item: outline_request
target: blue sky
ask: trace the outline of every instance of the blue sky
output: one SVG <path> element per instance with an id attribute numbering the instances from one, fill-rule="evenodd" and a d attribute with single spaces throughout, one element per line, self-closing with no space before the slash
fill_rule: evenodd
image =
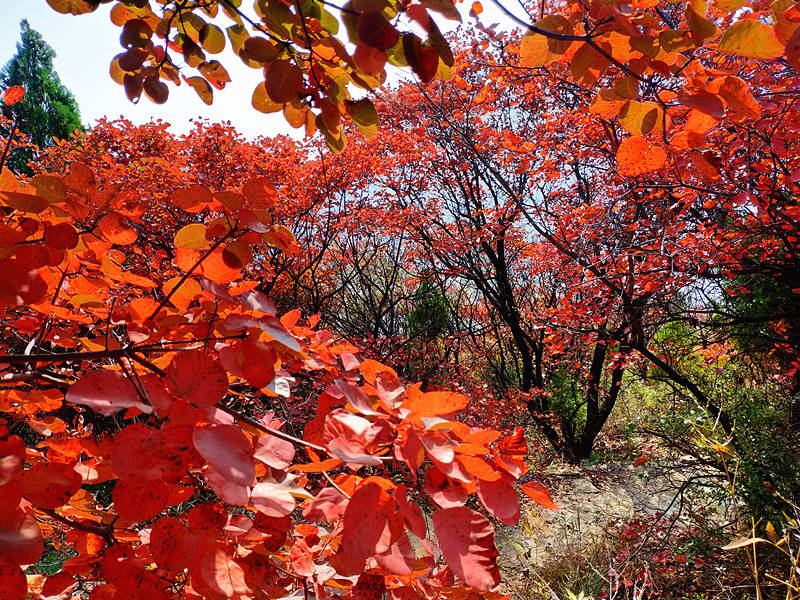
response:
<path id="1" fill-rule="evenodd" d="M 250 104 L 252 90 L 260 80 L 260 73 L 243 65 L 236 57 L 226 51 L 221 57 L 233 80 L 224 90 L 216 91 L 213 106 L 206 106 L 186 84 L 176 87 L 170 84 L 170 97 L 165 105 L 156 105 L 143 96 L 136 106 L 128 101 L 122 88 L 112 81 L 108 74 L 108 67 L 112 58 L 122 50 L 119 43 L 120 29 L 111 23 L 108 15 L 112 4 L 105 4 L 93 13 L 79 16 L 61 15 L 52 10 L 44 0 L 0 0 L 0 64 L 4 64 L 13 56 L 20 37 L 19 22 L 26 17 L 32 28 L 38 31 L 57 53 L 55 66 L 61 80 L 74 94 L 79 104 L 83 123 L 90 125 L 101 117 L 114 118 L 122 116 L 138 124 L 158 117 L 171 124 L 173 132 L 182 133 L 192 128 L 190 119 L 202 117 L 215 121 L 231 121 L 238 131 L 249 137 L 287 133 L 299 138 L 303 132 L 290 128 L 280 115 L 265 115 L 254 110 Z M 486 0 L 484 17 L 496 12 Z M 463 15 L 467 13 L 471 1 L 458 6 Z M 446 26 L 452 23 L 438 18 L 439 25 Z"/>

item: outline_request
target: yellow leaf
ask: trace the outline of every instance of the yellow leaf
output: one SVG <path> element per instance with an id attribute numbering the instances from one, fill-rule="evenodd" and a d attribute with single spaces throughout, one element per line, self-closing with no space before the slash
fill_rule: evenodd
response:
<path id="1" fill-rule="evenodd" d="M 777 540 L 777 534 L 774 526 L 771 522 L 767 522 L 766 528 L 766 532 L 769 539 L 774 542 Z"/>
<path id="2" fill-rule="evenodd" d="M 759 537 L 752 538 L 740 538 L 733 541 L 726 545 L 721 547 L 722 550 L 731 550 L 741 548 L 747 546 L 753 545 L 759 542 L 768 542 L 764 539 Z"/>
<path id="3" fill-rule="evenodd" d="M 778 39 L 772 27 L 759 21 L 748 20 L 737 22 L 727 29 L 719 42 L 718 49 L 721 52 L 749 58 L 770 60 L 782 56 L 785 47 Z"/>
<path id="4" fill-rule="evenodd" d="M 254 90 L 251 101 L 253 107 L 260 112 L 267 114 L 277 112 L 283 109 L 284 105 L 272 101 L 270 97 L 268 96 L 265 83 L 261 81 Z"/>
<path id="5" fill-rule="evenodd" d="M 659 134 L 663 129 L 663 111 L 656 103 L 650 102 L 646 102 L 628 101 L 622 108 L 619 115 L 619 121 L 621 126 L 627 131 L 633 135 L 645 135 L 651 133 Z"/>
<path id="6" fill-rule="evenodd" d="M 200 223 L 192 223 L 181 228 L 175 235 L 174 242 L 176 247 L 191 250 L 201 250 L 205 249 L 210 245 L 206 237 L 206 233 L 207 229 L 205 225 Z"/>

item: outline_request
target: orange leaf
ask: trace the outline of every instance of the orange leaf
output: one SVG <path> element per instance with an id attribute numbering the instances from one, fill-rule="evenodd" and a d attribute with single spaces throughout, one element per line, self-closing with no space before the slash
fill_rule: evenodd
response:
<path id="1" fill-rule="evenodd" d="M 397 374 L 395 370 L 372 359 L 367 359 L 360 363 L 359 369 L 366 382 L 374 386 L 376 383 L 376 377 L 378 373 L 384 372 L 388 372 L 396 378 Z"/>
<path id="2" fill-rule="evenodd" d="M 203 292 L 198 282 L 191 278 L 187 278 L 180 286 L 170 297 L 170 302 L 179 310 L 184 312 L 188 309 L 191 302 Z M 162 287 L 165 294 L 169 294 L 182 279 L 179 277 L 174 277 L 165 282 Z"/>
<path id="3" fill-rule="evenodd" d="M 616 157 L 620 173 L 628 177 L 632 177 L 659 169 L 666 163 L 666 154 L 664 150 L 657 146 L 651 144 L 643 137 L 634 136 L 623 140 L 618 149 Z"/>
<path id="4" fill-rule="evenodd" d="M 131 227 L 127 219 L 118 213 L 113 212 L 104 216 L 100 221 L 98 225 L 98 229 L 104 239 L 113 244 L 118 245 L 128 245 L 134 243 L 138 236 L 136 230 Z"/>
<path id="5" fill-rule="evenodd" d="M 520 486 L 520 491 L 521 491 L 535 502 L 543 507 L 555 510 L 561 510 L 553 501 L 547 488 L 541 483 L 537 481 L 533 481 Z"/>
<path id="6" fill-rule="evenodd" d="M 469 403 L 468 398 L 464 395 L 448 391 L 439 391 L 424 393 L 419 392 L 416 388 L 411 387 L 407 389 L 408 399 L 400 406 L 413 414 L 422 417 L 444 416 L 455 413 L 465 408 Z"/>
<path id="7" fill-rule="evenodd" d="M 330 458 L 323 461 L 305 464 L 293 465 L 290 469 L 293 471 L 309 473 L 315 473 L 328 471 L 338 467 L 343 464 L 343 460 L 336 458 Z"/>
<path id="8" fill-rule="evenodd" d="M 12 106 L 17 103 L 23 100 L 26 92 L 25 88 L 21 86 L 12 86 L 7 89 L 4 93 L 3 98 L 4 103 L 8 106 Z"/>
<path id="9" fill-rule="evenodd" d="M 487 462 L 479 457 L 466 454 L 456 455 L 458 461 L 470 474 L 483 481 L 499 481 L 503 475 Z M 463 445 L 456 448 L 456 450 L 460 450 Z"/>

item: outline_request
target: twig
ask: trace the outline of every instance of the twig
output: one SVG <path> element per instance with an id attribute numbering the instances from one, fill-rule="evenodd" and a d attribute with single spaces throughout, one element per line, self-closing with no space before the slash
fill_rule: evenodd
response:
<path id="1" fill-rule="evenodd" d="M 101 525 L 87 521 L 75 521 L 61 515 L 53 509 L 40 509 L 47 515 L 65 525 L 77 530 L 97 535 L 103 538 L 109 546 L 114 545 L 118 542 L 113 534 L 113 524 L 105 525 Z"/>

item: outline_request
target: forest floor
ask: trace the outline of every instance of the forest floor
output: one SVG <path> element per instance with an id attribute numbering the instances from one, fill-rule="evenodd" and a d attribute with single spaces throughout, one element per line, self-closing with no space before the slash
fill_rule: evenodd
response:
<path id="1" fill-rule="evenodd" d="M 671 599 L 713 600 L 750 598 L 753 589 L 750 569 L 740 554 L 724 551 L 720 548 L 738 535 L 731 526 L 736 509 L 722 489 L 714 484 L 716 474 L 707 472 L 689 457 L 661 457 L 651 460 L 608 460 L 575 466 L 554 460 L 530 473 L 545 483 L 560 510 L 548 510 L 531 503 L 524 505 L 519 525 L 515 527 L 498 525 L 496 534 L 505 591 L 517 600 L 630 599 L 658 598 Z"/>

